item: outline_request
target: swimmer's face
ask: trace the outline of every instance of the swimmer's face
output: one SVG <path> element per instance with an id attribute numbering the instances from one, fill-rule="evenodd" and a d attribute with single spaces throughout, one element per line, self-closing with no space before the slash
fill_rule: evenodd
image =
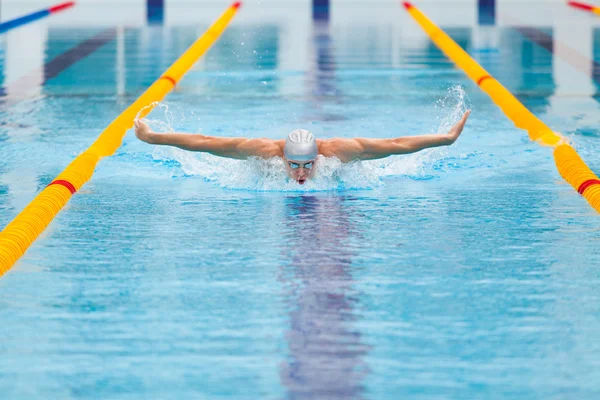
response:
<path id="1" fill-rule="evenodd" d="M 316 160 L 299 161 L 295 160 L 291 160 L 284 158 L 284 161 L 287 173 L 290 178 L 295 180 L 298 183 L 302 185 L 306 182 L 306 180 L 311 178 L 315 175 Z"/>

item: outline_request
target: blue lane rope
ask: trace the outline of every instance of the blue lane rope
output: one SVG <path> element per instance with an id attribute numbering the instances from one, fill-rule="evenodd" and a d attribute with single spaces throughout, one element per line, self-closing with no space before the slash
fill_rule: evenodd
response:
<path id="1" fill-rule="evenodd" d="M 55 6 L 20 17 L 1 23 L 0 24 L 0 34 L 15 28 L 43 18 L 49 15 L 70 7 L 74 5 L 74 2 L 65 2 L 67 3 L 62 3 Z"/>

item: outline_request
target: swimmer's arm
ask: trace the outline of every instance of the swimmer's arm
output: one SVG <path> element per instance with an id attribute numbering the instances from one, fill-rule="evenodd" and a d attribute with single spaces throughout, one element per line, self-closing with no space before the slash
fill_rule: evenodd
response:
<path id="1" fill-rule="evenodd" d="M 147 143 L 157 145 L 168 145 L 177 147 L 188 151 L 205 152 L 218 156 L 237 159 L 246 159 L 250 157 L 255 157 L 270 158 L 279 155 L 280 147 L 276 144 L 274 140 L 268 139 L 230 138 L 209 136 L 200 134 L 176 133 L 154 133 L 144 121 L 135 120 L 135 132 L 137 137 L 141 140 Z"/>
<path id="2" fill-rule="evenodd" d="M 385 139 L 371 139 L 365 138 L 347 139 L 338 144 L 335 154 L 343 161 L 348 162 L 354 160 L 368 160 L 382 158 L 394 155 L 414 153 L 429 148 L 451 145 L 457 140 L 463 130 L 465 124 L 470 113 L 468 110 L 463 116 L 460 121 L 453 126 L 447 134 L 431 134 Z"/>

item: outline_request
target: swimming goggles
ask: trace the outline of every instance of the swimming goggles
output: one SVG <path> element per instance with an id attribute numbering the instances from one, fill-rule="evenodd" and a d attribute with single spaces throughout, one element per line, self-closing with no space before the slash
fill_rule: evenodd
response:
<path id="1" fill-rule="evenodd" d="M 314 159 L 313 161 L 309 161 L 305 163 L 298 163 L 290 161 L 288 161 L 288 164 L 291 169 L 297 169 L 301 167 L 307 169 L 312 169 L 314 165 Z"/>

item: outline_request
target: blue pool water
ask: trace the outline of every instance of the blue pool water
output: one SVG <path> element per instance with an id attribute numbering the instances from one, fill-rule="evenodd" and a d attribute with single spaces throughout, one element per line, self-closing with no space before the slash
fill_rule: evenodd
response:
<path id="1" fill-rule="evenodd" d="M 233 161 L 140 143 L 130 131 L 115 156 L 102 160 L 93 176 L 0 283 L 0 391 L 6 399 L 62 398 L 67 399 L 212 399 L 563 398 L 594 399 L 600 397 L 600 257 L 597 213 L 557 174 L 551 151 L 529 141 L 477 87 L 448 61 L 404 15 L 401 30 L 393 22 L 338 17 L 328 27 L 306 20 L 290 39 L 290 26 L 244 19 L 242 12 L 220 41 L 148 118 L 152 128 L 219 135 L 280 138 L 296 127 L 310 129 L 319 137 L 388 137 L 445 131 L 467 107 L 473 110 L 464 133 L 455 146 L 344 167 L 333 160 L 323 160 L 319 178 L 303 187 L 285 181 L 279 161 Z M 207 25 L 182 23 L 158 27 L 127 27 L 114 32 L 114 39 L 51 78 L 35 93 L 20 98 L 5 96 L 0 108 L 0 226 L 4 226 L 194 41 Z M 554 55 L 508 26 L 496 27 L 494 46 L 474 43 L 486 33 L 467 25 L 447 28 L 448 32 L 545 122 L 566 135 L 593 170 L 600 171 L 598 101 L 575 85 L 566 93 Z M 74 28 L 48 26 L 44 63 L 108 29 L 113 26 Z M 2 73 L 8 60 L 3 50 Z"/>

